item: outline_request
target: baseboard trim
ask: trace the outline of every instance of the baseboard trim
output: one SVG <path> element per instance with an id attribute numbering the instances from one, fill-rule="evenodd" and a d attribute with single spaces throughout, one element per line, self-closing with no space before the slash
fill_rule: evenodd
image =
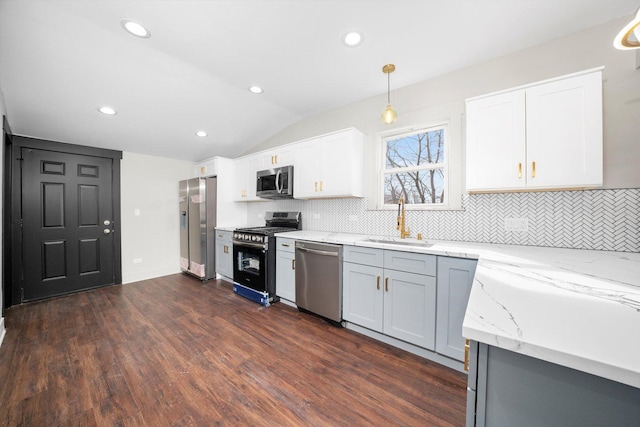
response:
<path id="1" fill-rule="evenodd" d="M 152 279 L 169 275 L 176 274 L 181 272 L 181 270 L 174 267 L 169 267 L 165 268 L 159 268 L 136 272 L 131 272 L 123 271 L 123 284 L 127 284 L 145 280 Z"/>
<path id="2" fill-rule="evenodd" d="M 429 360 L 448 367 L 457 371 L 465 373 L 464 366 L 462 362 L 455 360 L 426 349 L 371 330 L 349 322 L 344 322 L 346 323 L 345 327 L 350 330 L 357 332 L 369 337 L 383 342 Z"/>
<path id="3" fill-rule="evenodd" d="M 2 344 L 4 338 L 6 334 L 6 332 L 4 324 L 4 318 L 2 317 L 0 317 L 0 346 L 1 348 Z"/>

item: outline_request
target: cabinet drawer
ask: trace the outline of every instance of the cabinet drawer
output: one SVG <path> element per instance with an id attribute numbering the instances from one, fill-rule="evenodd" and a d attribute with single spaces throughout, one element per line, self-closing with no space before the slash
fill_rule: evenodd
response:
<path id="1" fill-rule="evenodd" d="M 295 252 L 295 239 L 277 237 L 277 244 L 276 242 L 277 251 L 284 252 Z"/>
<path id="2" fill-rule="evenodd" d="M 345 245 L 343 248 L 343 260 L 346 262 L 381 267 L 383 266 L 383 250 L 379 249 L 355 246 L 349 246 Z"/>
<path id="3" fill-rule="evenodd" d="M 384 268 L 412 273 L 432 276 L 436 276 L 436 256 L 416 253 L 388 250 L 384 250 Z"/>
<path id="4" fill-rule="evenodd" d="M 215 233 L 215 239 L 219 242 L 231 243 L 232 237 L 232 233 L 233 232 L 229 231 L 216 230 Z"/>

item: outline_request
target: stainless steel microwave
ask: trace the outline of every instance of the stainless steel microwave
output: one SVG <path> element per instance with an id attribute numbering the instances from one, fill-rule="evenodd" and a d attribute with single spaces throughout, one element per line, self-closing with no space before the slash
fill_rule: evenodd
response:
<path id="1" fill-rule="evenodd" d="M 261 198 L 272 199 L 276 199 L 293 198 L 293 166 L 285 166 L 257 172 L 256 195 Z"/>

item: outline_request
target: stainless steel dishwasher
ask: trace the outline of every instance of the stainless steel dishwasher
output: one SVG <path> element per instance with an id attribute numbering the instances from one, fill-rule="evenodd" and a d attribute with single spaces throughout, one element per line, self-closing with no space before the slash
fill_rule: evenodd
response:
<path id="1" fill-rule="evenodd" d="M 339 325 L 342 319 L 342 246 L 331 244 L 303 241 L 296 241 L 295 250 L 295 286 L 296 304 L 298 308 L 321 316 Z"/>

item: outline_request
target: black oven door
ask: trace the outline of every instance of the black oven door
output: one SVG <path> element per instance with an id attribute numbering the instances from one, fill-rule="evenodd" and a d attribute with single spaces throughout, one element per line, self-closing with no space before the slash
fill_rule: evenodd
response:
<path id="1" fill-rule="evenodd" d="M 258 244 L 244 243 L 237 243 L 233 242 L 233 254 L 234 258 L 233 265 L 234 266 L 233 277 L 234 282 L 261 292 L 267 292 L 267 278 L 266 251 L 264 246 Z"/>

